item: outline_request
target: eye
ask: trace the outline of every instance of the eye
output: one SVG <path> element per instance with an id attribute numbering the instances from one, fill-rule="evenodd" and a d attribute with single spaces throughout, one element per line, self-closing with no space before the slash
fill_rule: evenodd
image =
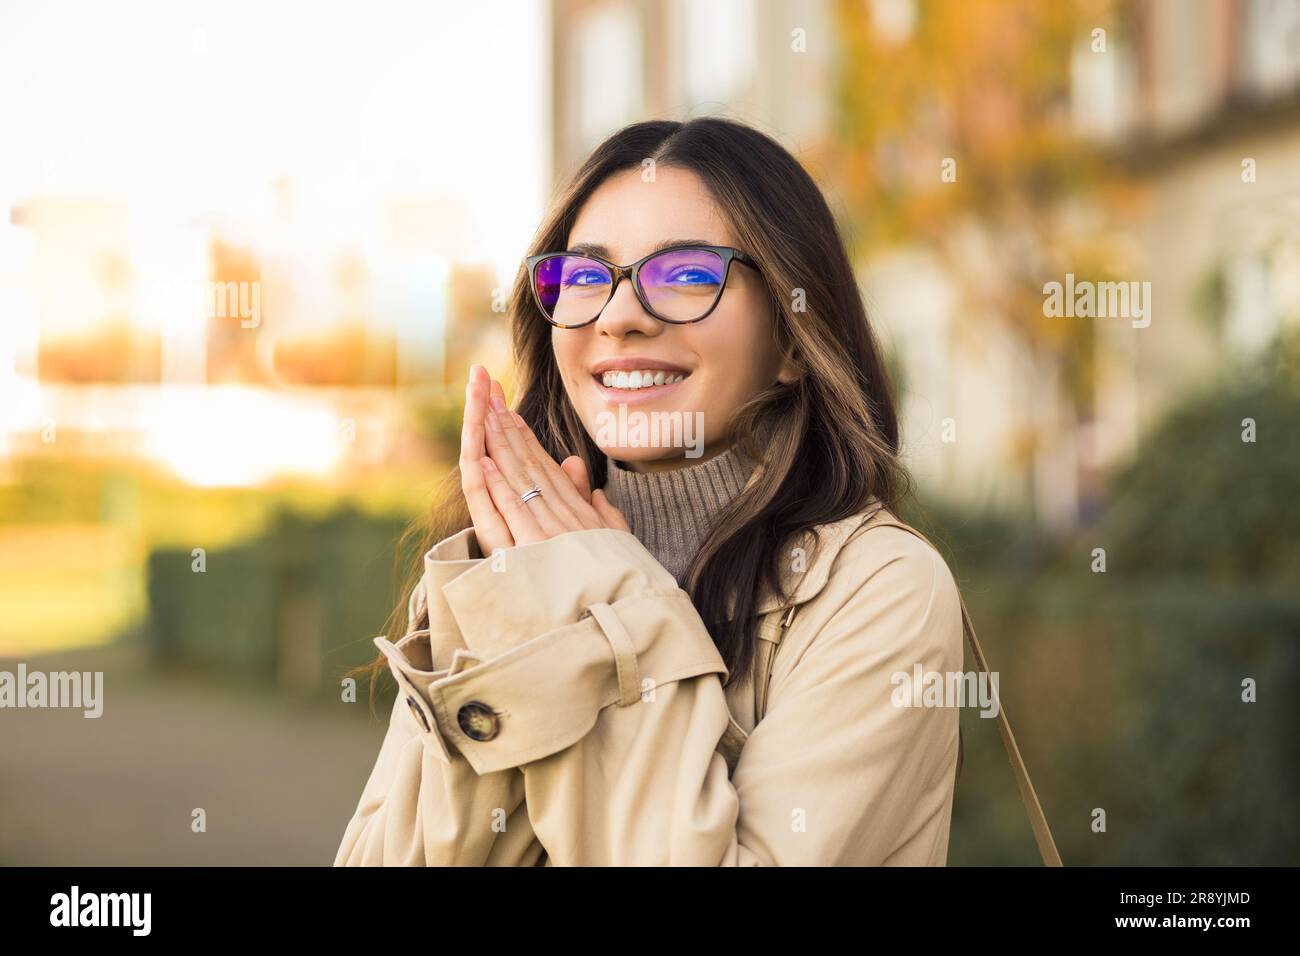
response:
<path id="1" fill-rule="evenodd" d="M 608 275 L 601 270 L 588 267 L 579 267 L 564 275 L 564 285 L 570 287 L 589 287 L 595 285 L 608 284 Z"/>
<path id="2" fill-rule="evenodd" d="M 705 267 L 694 265 L 686 265 L 671 270 L 665 278 L 666 281 L 675 284 L 685 286 L 716 285 L 720 283 L 720 276 Z"/>

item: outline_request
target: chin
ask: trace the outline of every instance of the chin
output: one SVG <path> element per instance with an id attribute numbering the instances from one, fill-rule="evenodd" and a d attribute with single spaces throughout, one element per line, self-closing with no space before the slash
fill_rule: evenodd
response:
<path id="1" fill-rule="evenodd" d="M 607 456 L 625 464 L 642 465 L 649 462 L 673 462 L 685 459 L 688 449 L 675 447 L 665 448 L 643 447 L 611 447 L 601 449 Z"/>

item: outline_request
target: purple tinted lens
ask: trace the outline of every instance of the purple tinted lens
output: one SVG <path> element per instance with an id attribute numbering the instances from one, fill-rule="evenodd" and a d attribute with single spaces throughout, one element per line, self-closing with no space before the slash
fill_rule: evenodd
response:
<path id="1" fill-rule="evenodd" d="M 598 261 L 582 256 L 562 255 L 548 258 L 537 264 L 534 275 L 537 298 L 550 320 L 561 325 L 581 325 L 594 319 L 608 299 L 612 278 L 608 269 Z"/>
<path id="2" fill-rule="evenodd" d="M 700 318 L 709 312 L 721 291 L 725 271 L 722 257 L 715 252 L 704 250 L 685 249 L 665 251 L 642 264 L 639 276 L 643 294 L 656 313 L 672 321 L 689 322 Z"/>

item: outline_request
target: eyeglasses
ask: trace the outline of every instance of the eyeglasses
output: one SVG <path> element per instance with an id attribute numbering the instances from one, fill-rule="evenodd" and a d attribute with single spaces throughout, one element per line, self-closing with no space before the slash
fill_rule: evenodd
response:
<path id="1" fill-rule="evenodd" d="M 642 307 L 658 320 L 672 324 L 689 324 L 703 320 L 716 308 L 727 282 L 733 259 L 757 270 L 757 264 L 740 250 L 725 246 L 691 245 L 671 247 L 651 254 L 627 266 L 620 266 L 599 257 L 561 252 L 536 254 L 525 259 L 533 296 L 547 321 L 560 328 L 577 328 L 595 321 L 613 296 L 619 282 L 627 276 Z"/>

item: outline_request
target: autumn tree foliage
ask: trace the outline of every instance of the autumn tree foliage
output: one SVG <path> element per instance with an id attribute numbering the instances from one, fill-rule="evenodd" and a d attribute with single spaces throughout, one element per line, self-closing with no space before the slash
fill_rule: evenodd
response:
<path id="1" fill-rule="evenodd" d="M 1102 149 L 1080 135 L 1071 91 L 1080 58 L 1120 56 L 1130 33 L 1129 6 L 1110 0 L 1044 2 L 1033 0 L 842 0 L 835 7 L 837 50 L 837 143 L 828 160 L 843 206 L 853 252 L 860 262 L 899 245 L 921 246 L 933 251 L 959 296 L 957 337 L 980 336 L 992 320 L 1011 330 L 1038 361 L 1057 368 L 1066 397 L 1085 420 L 1090 415 L 1094 327 L 1087 322 L 1064 322 L 1043 315 L 1043 284 L 1070 271 L 1100 281 L 1131 268 L 1130 246 L 1116 217 L 1135 196 Z"/>

